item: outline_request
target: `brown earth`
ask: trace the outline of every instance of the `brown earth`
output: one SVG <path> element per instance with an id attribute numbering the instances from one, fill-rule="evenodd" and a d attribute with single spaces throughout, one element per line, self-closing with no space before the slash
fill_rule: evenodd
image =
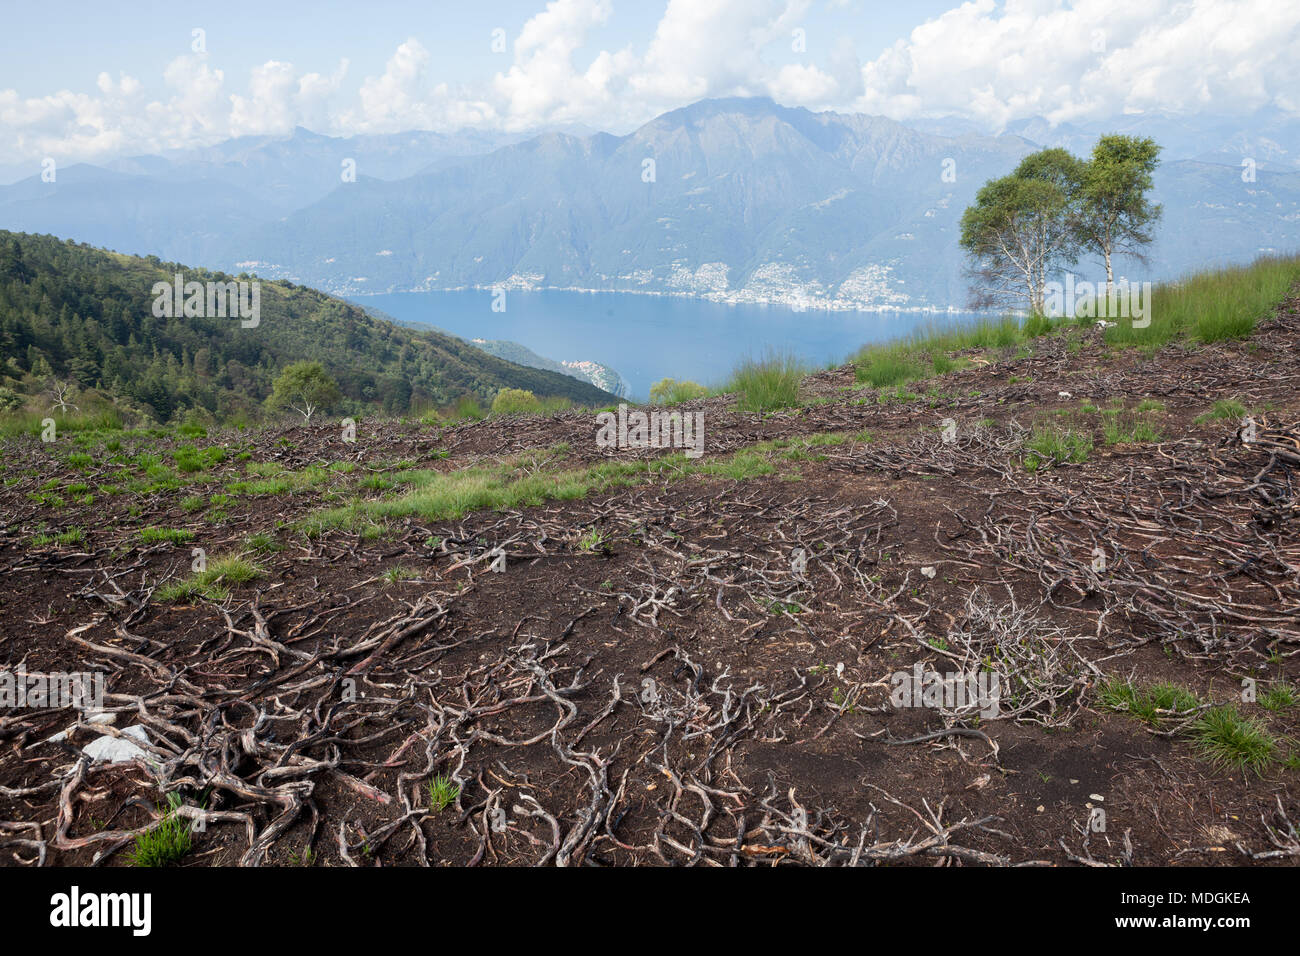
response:
<path id="1" fill-rule="evenodd" d="M 1097 329 L 1047 336 L 1027 355 L 982 353 L 976 366 L 914 385 L 884 404 L 845 367 L 808 378 L 804 406 L 759 418 L 718 397 L 684 406 L 705 411 L 707 463 L 761 443 L 769 475 L 664 477 L 579 498 L 449 520 L 394 519 L 378 537 L 335 531 L 307 539 L 293 523 L 346 500 L 397 496 L 411 467 L 448 471 L 550 448 L 553 468 L 662 455 L 598 448 L 592 414 L 496 418 L 456 427 L 360 422 L 356 444 L 342 443 L 337 422 L 213 435 L 194 443 L 226 448 L 227 459 L 171 488 L 132 493 L 122 457 L 148 451 L 167 463 L 184 438 L 124 436 L 121 448 L 19 439 L 4 445 L 0 670 L 104 672 L 114 725 L 80 725 L 77 710 L 27 707 L 0 712 L 0 859 L 9 864 L 121 865 L 173 791 L 202 828 L 184 865 L 683 864 L 891 862 L 927 864 L 1265 864 L 1300 860 L 1300 746 L 1295 743 L 1300 707 L 1241 702 L 1242 682 L 1300 685 L 1300 556 L 1294 483 L 1300 470 L 1300 300 L 1291 299 L 1248 340 L 1205 347 L 1109 351 Z M 998 672 L 1005 688 L 998 718 L 954 706 L 893 707 L 890 676 L 918 665 L 946 673 Z M 1273 758 L 1261 773 L 1202 759 L 1195 725 L 1208 707 L 1233 702 L 1273 740 Z M 193 547 L 213 557 L 243 550 L 263 572 L 221 597 L 162 602 L 154 590 L 189 573 Z M 1098 690 L 1107 678 L 1184 685 L 1200 703 L 1149 723 L 1105 705 Z M 1054 421 L 1093 435 L 1087 461 L 1026 469 L 1025 431 Z M 323 481 L 286 493 L 214 495 L 263 464 L 332 467 Z M 151 760 L 92 765 L 79 748 L 137 723 L 149 730 Z M 1100 415 L 1085 402 L 1155 426 L 1155 439 L 1106 443 Z M 1237 419 L 1197 421 L 1219 399 L 1233 398 L 1259 414 L 1256 441 L 1242 442 Z M 448 807 L 432 808 L 428 782 L 441 774 L 459 789 Z M 192 531 L 192 542 L 142 544 L 141 528 Z M 85 539 L 62 545 L 36 538 L 75 528 Z M 278 551 L 248 543 L 256 532 L 274 537 Z"/>

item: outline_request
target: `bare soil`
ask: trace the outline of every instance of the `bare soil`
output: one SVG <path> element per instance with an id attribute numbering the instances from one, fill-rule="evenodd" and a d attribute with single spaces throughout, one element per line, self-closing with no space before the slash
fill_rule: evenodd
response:
<path id="1" fill-rule="evenodd" d="M 141 495 L 93 493 L 119 474 L 107 448 L 89 446 L 90 466 L 70 465 L 71 440 L 7 442 L 0 500 L 0 670 L 104 672 L 112 725 L 80 723 L 77 710 L 27 707 L 0 712 L 0 860 L 9 865 L 121 865 L 175 791 L 200 829 L 182 865 L 892 864 L 1283 865 L 1300 860 L 1299 709 L 1241 701 L 1243 683 L 1300 685 L 1300 545 L 1295 485 L 1300 461 L 1300 302 L 1292 298 L 1248 340 L 1205 347 L 1109 351 L 1097 330 L 1040 339 L 1030 355 L 982 353 L 976 366 L 910 386 L 911 396 L 881 404 L 848 367 L 809 377 L 804 406 L 760 418 L 719 397 L 689 404 L 705 412 L 707 462 L 760 443 L 841 432 L 838 444 L 776 447 L 770 476 L 662 478 L 586 498 L 442 521 L 399 520 L 374 540 L 338 531 L 308 540 L 292 524 L 343 499 L 401 494 L 401 487 L 357 490 L 367 473 L 397 479 L 408 466 L 448 471 L 565 443 L 563 467 L 663 454 L 598 448 L 593 414 L 498 418 L 452 427 L 360 422 L 356 444 L 341 443 L 336 422 L 209 436 L 231 454 L 181 489 Z M 1007 669 L 1001 715 L 990 719 L 967 708 L 891 705 L 892 674 Z M 1208 706 L 1233 703 L 1268 731 L 1276 753 L 1262 773 L 1202 759 L 1194 727 Z M 192 547 L 213 556 L 244 550 L 264 571 L 225 600 L 158 601 L 159 584 L 189 575 Z M 313 488 L 186 509 L 186 495 L 210 497 L 266 461 L 287 467 L 356 465 Z M 1186 686 L 1201 704 L 1150 723 L 1104 705 L 1098 690 L 1108 678 Z M 1087 461 L 1027 469 L 1025 432 L 1053 422 L 1093 434 Z M 1158 438 L 1107 445 L 1098 409 L 1146 401 Z M 150 732 L 149 760 L 92 764 L 80 748 L 138 723 Z M 1242 441 L 1240 420 L 1196 420 L 1229 397 L 1258 412 L 1255 441 Z M 192 542 L 142 544 L 146 526 L 193 531 Z M 122 440 L 167 462 L 181 438 Z M 457 790 L 446 808 L 432 807 L 428 782 L 441 775 Z M 35 535 L 84 528 L 83 543 L 33 545 Z M 280 550 L 252 552 L 248 537 L 271 534 Z M 1010 666 L 1017 647 L 1027 650 L 1027 670 Z M 78 504 L 78 481 L 95 496 Z"/>

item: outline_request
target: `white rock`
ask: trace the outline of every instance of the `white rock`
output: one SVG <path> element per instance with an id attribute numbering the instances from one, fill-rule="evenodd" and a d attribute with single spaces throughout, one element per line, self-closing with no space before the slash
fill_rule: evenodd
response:
<path id="1" fill-rule="evenodd" d="M 98 738 L 85 747 L 84 751 L 95 762 L 121 763 L 141 759 L 148 760 L 152 759 L 149 753 L 130 740 L 106 735 Z M 138 724 L 124 729 L 122 734 L 145 743 L 151 743 L 146 728 Z"/>
<path id="2" fill-rule="evenodd" d="M 1095 800 L 1099 802 L 1104 802 L 1104 796 L 1094 793 L 1089 795 L 1091 799 Z"/>
<path id="3" fill-rule="evenodd" d="M 1058 397 L 1065 399 L 1069 399 L 1072 397 L 1072 393 L 1065 391 L 1058 391 Z"/>
<path id="4" fill-rule="evenodd" d="M 923 575 L 927 578 L 932 579 L 936 577 L 937 571 L 935 567 L 931 566 L 923 566 L 920 570 Z"/>
<path id="5" fill-rule="evenodd" d="M 117 712 L 90 712 L 82 716 L 82 722 L 88 724 L 104 724 L 111 725 L 116 723 L 117 716 Z M 56 742 L 66 739 L 71 729 L 71 728 L 58 733 L 47 739 L 45 743 Z"/>

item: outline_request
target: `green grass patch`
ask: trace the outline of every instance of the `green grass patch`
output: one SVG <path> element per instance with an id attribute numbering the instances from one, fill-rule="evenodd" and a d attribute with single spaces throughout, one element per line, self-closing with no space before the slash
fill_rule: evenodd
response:
<path id="1" fill-rule="evenodd" d="M 247 537 L 246 542 L 248 549 L 255 552 L 268 553 L 278 552 L 283 549 L 283 545 L 272 535 L 266 532 L 259 532 Z"/>
<path id="2" fill-rule="evenodd" d="M 1109 445 L 1142 443 L 1159 441 L 1161 437 L 1159 430 L 1152 421 L 1149 413 L 1143 414 L 1139 405 L 1139 411 L 1130 413 L 1118 408 L 1105 409 L 1100 412 L 1102 432 L 1105 443 Z"/>
<path id="3" fill-rule="evenodd" d="M 226 485 L 226 491 L 232 495 L 259 496 L 282 495 L 316 488 L 329 482 L 331 473 L 328 468 L 317 465 L 312 465 L 297 472 L 280 472 L 264 478 L 239 480 Z"/>
<path id="4" fill-rule="evenodd" d="M 798 388 L 807 370 L 801 361 L 793 354 L 772 351 L 760 360 L 752 357 L 740 362 L 720 392 L 736 394 L 737 408 L 743 411 L 761 413 L 795 406 L 798 402 Z"/>
<path id="5" fill-rule="evenodd" d="M 1100 686 L 1098 693 L 1099 700 L 1106 706 L 1126 713 L 1135 718 L 1153 725 L 1157 724 L 1162 716 L 1168 716 L 1173 712 L 1187 712 L 1199 706 L 1200 702 L 1192 692 L 1184 687 L 1167 682 L 1159 682 L 1142 687 L 1117 679 L 1112 679 Z"/>
<path id="6" fill-rule="evenodd" d="M 708 389 L 697 383 L 690 381 L 680 381 L 669 378 L 665 378 L 654 384 L 650 392 L 650 400 L 652 404 L 674 405 L 687 401 L 703 398 L 708 395 Z"/>
<path id="7" fill-rule="evenodd" d="M 190 827 L 187 820 L 174 812 L 180 800 L 176 797 L 168 811 L 164 813 L 155 827 L 137 836 L 127 858 L 130 865 L 137 867 L 161 867 L 175 865 L 191 851 L 193 843 Z"/>
<path id="8" fill-rule="evenodd" d="M 171 582 L 157 589 L 154 596 L 161 602 L 172 602 L 200 597 L 215 601 L 225 601 L 229 596 L 228 586 L 246 583 L 259 577 L 264 572 L 259 566 L 241 556 L 234 555 L 212 560 L 205 570 L 183 580 Z"/>
<path id="9" fill-rule="evenodd" d="M 51 419 L 55 420 L 56 437 L 80 433 L 99 433 L 121 431 L 123 423 L 119 413 L 114 408 L 64 414 L 46 411 L 23 411 L 0 414 L 0 437 L 18 437 L 24 435 L 40 438 L 44 429 L 44 420 Z"/>
<path id="10" fill-rule="evenodd" d="M 428 522 L 459 519 L 472 512 L 533 507 L 549 502 L 580 499 L 594 493 L 656 480 L 678 480 L 693 476 L 741 480 L 773 474 L 777 470 L 773 460 L 797 449 L 838 444 L 848 439 L 844 434 L 833 433 L 789 441 L 779 449 L 775 443 L 762 443 L 724 457 L 692 459 L 679 452 L 644 461 L 610 461 L 577 469 L 557 466 L 568 446 L 562 445 L 521 455 L 495 465 L 481 465 L 450 472 L 415 470 L 403 473 L 404 491 L 386 498 L 359 500 L 341 506 L 323 509 L 298 522 L 296 528 L 309 537 L 317 537 L 333 529 L 377 537 L 392 522 L 412 518 Z"/>
<path id="11" fill-rule="evenodd" d="M 857 366 L 855 372 L 856 380 L 873 388 L 880 388 L 904 384 L 926 376 L 926 369 L 908 353 L 880 351 L 871 355 L 865 363 Z"/>
<path id="12" fill-rule="evenodd" d="M 1259 699 L 1260 705 L 1273 712 L 1282 712 L 1294 706 L 1300 698 L 1294 686 L 1284 680 L 1272 684 L 1269 688 Z"/>
<path id="13" fill-rule="evenodd" d="M 1080 463 L 1086 461 L 1093 449 L 1093 439 L 1090 433 L 1053 424 L 1036 426 L 1024 445 L 1025 452 L 1024 467 L 1030 471 L 1037 471 L 1054 465 L 1066 463 Z"/>
<path id="14" fill-rule="evenodd" d="M 32 542 L 33 547 L 44 547 L 54 545 L 64 547 L 85 545 L 85 534 L 82 528 L 74 527 L 62 532 L 54 534 L 41 533 L 33 537 Z"/>
<path id="15" fill-rule="evenodd" d="M 384 571 L 381 576 L 386 583 L 395 584 L 404 581 L 414 579 L 419 577 L 418 572 L 410 568 L 404 566 L 398 565 Z"/>
<path id="16" fill-rule="evenodd" d="M 1248 408 L 1239 400 L 1233 398 L 1216 400 L 1209 411 L 1194 419 L 1197 424 L 1202 424 L 1213 421 L 1229 420 L 1240 421 L 1248 415 Z"/>
<path id="17" fill-rule="evenodd" d="M 459 787 L 454 784 L 449 776 L 439 775 L 429 781 L 428 790 L 430 801 L 430 807 L 436 812 L 440 812 L 452 804 L 459 795 Z"/>
<path id="18" fill-rule="evenodd" d="M 177 470 L 182 473 L 192 473 L 205 471 L 224 460 L 226 456 L 225 450 L 218 446 L 212 446 L 201 450 L 193 446 L 180 446 L 173 451 L 172 456 Z"/>
<path id="19" fill-rule="evenodd" d="M 140 530 L 139 537 L 143 543 L 148 544 L 165 542 L 173 544 L 181 544 L 189 542 L 195 537 L 194 532 L 182 529 L 148 527 Z"/>
<path id="20" fill-rule="evenodd" d="M 1133 328 L 1132 321 L 1122 318 L 1104 334 L 1106 342 L 1113 345 L 1158 346 L 1182 337 L 1205 343 L 1245 337 L 1251 334 L 1259 321 L 1271 314 L 1287 295 L 1293 283 L 1300 279 L 1300 256 L 1262 256 L 1249 265 L 1202 271 L 1174 282 L 1156 284 L 1153 288 L 1149 310 L 1150 325 L 1146 328 Z"/>
<path id="21" fill-rule="evenodd" d="M 1193 726 L 1192 731 L 1200 756 L 1217 769 L 1251 770 L 1260 776 L 1277 755 L 1277 743 L 1266 728 L 1260 721 L 1241 715 L 1233 704 L 1210 709 Z"/>

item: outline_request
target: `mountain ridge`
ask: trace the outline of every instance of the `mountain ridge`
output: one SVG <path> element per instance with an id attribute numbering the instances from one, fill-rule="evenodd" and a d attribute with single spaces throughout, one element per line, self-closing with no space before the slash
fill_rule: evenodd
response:
<path id="1" fill-rule="evenodd" d="M 309 201 L 286 212 L 270 185 L 245 170 L 230 180 L 185 182 L 183 170 L 119 183 L 124 199 L 96 196 L 88 170 L 61 171 L 56 185 L 30 180 L 0 190 L 0 224 L 28 231 L 50 231 L 113 248 L 240 269 L 311 285 L 341 295 L 478 287 L 582 289 L 695 296 L 730 302 L 780 303 L 800 308 L 943 311 L 962 308 L 968 300 L 957 221 L 984 181 L 1004 174 L 1037 145 L 1026 133 L 1084 152 L 1096 134 L 1092 126 L 1024 120 L 995 136 L 957 124 L 944 136 L 940 120 L 910 125 L 883 117 L 782 106 L 766 98 L 707 99 L 664 113 L 625 135 L 549 131 L 476 154 L 467 143 L 435 156 L 419 145 L 396 168 L 361 160 L 355 182 L 339 183 L 336 159 L 280 159 L 279 170 L 306 163 L 317 180 Z M 1200 158 L 1173 158 L 1196 150 L 1187 135 L 1156 173 L 1154 199 L 1167 207 L 1148 268 L 1124 261 L 1119 266 L 1133 278 L 1163 280 L 1212 262 L 1247 260 L 1262 251 L 1300 246 L 1300 172 L 1260 169 L 1254 182 L 1243 181 L 1243 169 L 1205 161 L 1233 159 L 1222 144 L 1229 128 L 1219 126 Z M 260 156 L 288 148 L 293 137 L 226 144 L 226 154 Z M 1185 121 L 1156 114 L 1124 122 L 1127 128 L 1189 129 Z M 399 143 L 437 143 L 436 134 L 413 133 L 374 138 L 379 153 Z M 1282 157 L 1300 140 L 1283 117 L 1272 117 Z M 325 138 L 335 152 L 363 143 Z M 317 147 L 321 136 L 303 130 L 296 138 Z"/>

